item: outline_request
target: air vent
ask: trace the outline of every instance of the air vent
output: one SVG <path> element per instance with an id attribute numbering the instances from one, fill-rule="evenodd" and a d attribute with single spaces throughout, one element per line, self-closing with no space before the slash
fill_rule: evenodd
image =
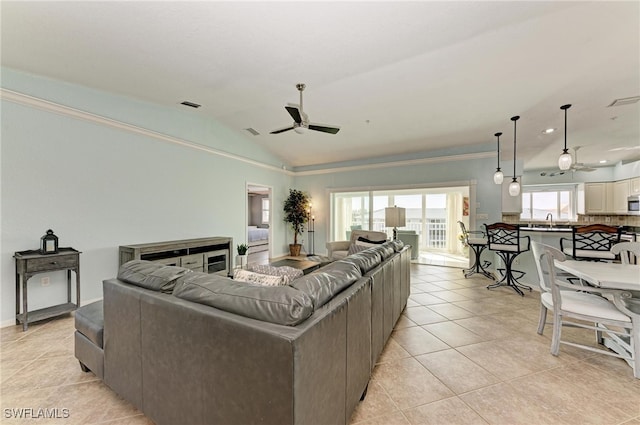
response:
<path id="1" fill-rule="evenodd" d="M 245 128 L 245 130 L 255 136 L 257 136 L 261 134 L 256 130 L 252 128 Z"/>
<path id="2" fill-rule="evenodd" d="M 623 98 L 619 99 L 615 99 L 612 103 L 607 106 L 609 107 L 616 106 L 620 106 L 632 104 L 636 103 L 640 101 L 640 96 L 635 96 L 633 97 Z"/>
<path id="3" fill-rule="evenodd" d="M 198 104 L 188 101 L 184 101 L 180 103 L 182 104 L 180 105 L 189 106 L 187 107 L 197 108 L 202 107 L 200 106 L 202 105 Z"/>

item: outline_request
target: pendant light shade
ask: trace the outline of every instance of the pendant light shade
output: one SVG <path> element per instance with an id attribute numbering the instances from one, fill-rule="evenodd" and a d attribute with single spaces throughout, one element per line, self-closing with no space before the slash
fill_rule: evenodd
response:
<path id="1" fill-rule="evenodd" d="M 558 165 L 561 170 L 570 170 L 572 163 L 572 158 L 570 153 L 568 153 L 567 144 L 567 109 L 571 108 L 571 103 L 560 107 L 560 109 L 564 110 L 565 115 L 564 132 L 564 147 L 563 152 L 560 156 L 558 160 Z"/>
<path id="2" fill-rule="evenodd" d="M 509 194 L 512 196 L 518 196 L 520 193 L 520 185 L 517 179 L 516 174 L 516 140 L 517 120 L 521 117 L 515 116 L 510 119 L 514 122 L 514 145 L 513 168 L 513 176 L 512 181 L 509 186 Z"/>
<path id="3" fill-rule="evenodd" d="M 499 137 L 503 134 L 500 132 L 494 134 L 497 138 L 497 162 L 498 160 L 497 167 L 496 172 L 495 172 L 493 177 L 494 183 L 498 185 L 502 184 L 504 177 L 504 175 L 500 167 L 500 142 Z"/>

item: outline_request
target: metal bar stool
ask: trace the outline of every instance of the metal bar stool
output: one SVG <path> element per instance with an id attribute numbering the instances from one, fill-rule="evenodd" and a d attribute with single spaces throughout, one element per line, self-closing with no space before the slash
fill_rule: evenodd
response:
<path id="1" fill-rule="evenodd" d="M 484 265 L 481 261 L 481 254 L 487 247 L 487 240 L 484 232 L 480 231 L 467 231 L 465 224 L 458 220 L 463 235 L 463 239 L 466 244 L 471 247 L 474 257 L 473 265 L 470 268 L 462 270 L 466 279 L 467 278 L 475 274 L 480 274 L 493 280 L 495 280 L 494 276 L 485 269 L 491 265 L 491 262 L 485 260 Z M 473 237 L 470 235 L 481 235 L 478 237 Z"/>
<path id="2" fill-rule="evenodd" d="M 520 283 L 519 279 L 526 273 L 512 269 L 512 265 L 516 257 L 522 253 L 530 250 L 530 240 L 529 236 L 520 237 L 520 231 L 519 226 L 505 223 L 493 223 L 495 224 L 485 225 L 488 242 L 488 248 L 498 254 L 505 264 L 504 274 L 501 280 L 488 286 L 487 289 L 491 289 L 502 286 L 506 286 L 510 287 L 520 295 L 524 297 L 523 289 L 531 292 L 532 288 L 530 286 Z"/>
<path id="3" fill-rule="evenodd" d="M 612 246 L 620 242 L 622 228 L 600 224 L 593 224 L 584 226 L 574 227 L 572 231 L 572 239 L 560 238 L 561 251 L 576 260 L 599 261 L 613 261 L 617 256 L 610 251 Z"/>

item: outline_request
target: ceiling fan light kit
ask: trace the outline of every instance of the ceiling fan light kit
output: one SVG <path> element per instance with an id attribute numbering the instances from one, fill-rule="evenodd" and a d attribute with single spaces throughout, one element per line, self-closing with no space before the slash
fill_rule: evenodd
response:
<path id="1" fill-rule="evenodd" d="M 297 134 L 303 134 L 307 132 L 307 130 L 312 130 L 332 134 L 336 134 L 340 129 L 339 127 L 325 126 L 309 123 L 308 117 L 303 110 L 303 97 L 302 93 L 307 86 L 303 83 L 295 84 L 300 94 L 300 100 L 299 105 L 290 104 L 284 107 L 290 114 L 294 121 L 293 126 L 282 129 L 272 131 L 270 134 L 279 134 L 293 129 Z"/>
<path id="2" fill-rule="evenodd" d="M 564 171 L 570 169 L 573 161 L 571 155 L 568 151 L 567 146 L 567 111 L 571 106 L 571 104 L 567 104 L 560 107 L 560 109 L 564 110 L 565 117 L 564 130 L 564 147 L 563 152 L 560 156 L 558 160 L 558 165 L 560 169 Z"/>
<path id="3" fill-rule="evenodd" d="M 494 134 L 497 138 L 497 161 L 498 161 L 496 170 L 493 177 L 494 183 L 498 185 L 502 184 L 504 177 L 504 175 L 500 167 L 500 142 L 499 137 L 503 134 L 500 132 Z"/>
<path id="4" fill-rule="evenodd" d="M 520 185 L 517 180 L 516 173 L 516 142 L 517 120 L 521 117 L 515 116 L 510 119 L 514 122 L 514 145 L 513 168 L 513 177 L 508 189 L 511 196 L 518 196 L 520 193 Z"/>

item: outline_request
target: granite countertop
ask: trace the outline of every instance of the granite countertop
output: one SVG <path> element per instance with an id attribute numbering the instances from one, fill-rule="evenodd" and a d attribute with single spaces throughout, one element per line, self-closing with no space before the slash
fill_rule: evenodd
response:
<path id="1" fill-rule="evenodd" d="M 557 233 L 561 233 L 563 232 L 568 233 L 572 233 L 572 226 L 555 226 L 551 227 L 547 226 L 545 227 L 539 226 L 541 227 L 520 227 L 520 230 L 525 231 L 538 232 Z"/>

